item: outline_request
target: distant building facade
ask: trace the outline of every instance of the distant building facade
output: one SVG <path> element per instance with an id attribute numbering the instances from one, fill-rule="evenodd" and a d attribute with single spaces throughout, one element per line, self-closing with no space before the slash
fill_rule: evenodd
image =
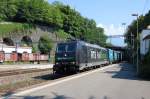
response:
<path id="1" fill-rule="evenodd" d="M 1 46 L 0 49 L 0 51 L 3 51 L 5 53 L 11 53 L 16 52 L 21 54 L 25 52 L 28 53 L 32 53 L 32 47 L 23 47 L 9 46 Z"/>
<path id="2" fill-rule="evenodd" d="M 143 56 L 147 54 L 150 48 L 150 27 L 147 29 L 143 30 L 141 34 L 140 35 L 140 54 Z"/>

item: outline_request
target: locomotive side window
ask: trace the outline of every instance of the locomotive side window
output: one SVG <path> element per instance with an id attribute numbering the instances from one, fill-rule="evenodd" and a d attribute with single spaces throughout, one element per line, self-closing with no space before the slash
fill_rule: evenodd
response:
<path id="1" fill-rule="evenodd" d="M 82 54 L 81 54 L 84 59 L 84 61 L 85 61 L 87 57 L 87 52 L 86 54 L 87 50 L 86 46 L 82 46 L 82 52 L 83 50 Z"/>
<path id="2" fill-rule="evenodd" d="M 57 47 L 57 52 L 68 52 L 66 51 L 70 52 L 75 51 L 76 47 L 76 44 L 74 43 L 69 43 L 67 44 L 59 44 Z"/>
<path id="3" fill-rule="evenodd" d="M 98 52 L 97 50 L 97 59 L 100 59 L 101 58 L 100 54 L 101 55 L 99 50 Z"/>
<path id="4" fill-rule="evenodd" d="M 96 51 L 92 50 L 91 51 L 91 59 L 96 59 Z"/>
<path id="5" fill-rule="evenodd" d="M 101 59 L 106 59 L 107 57 L 107 52 L 105 50 L 101 50 Z"/>

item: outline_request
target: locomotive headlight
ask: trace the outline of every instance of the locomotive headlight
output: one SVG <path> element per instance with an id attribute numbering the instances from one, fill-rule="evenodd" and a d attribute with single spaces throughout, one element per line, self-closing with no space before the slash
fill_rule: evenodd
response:
<path id="1" fill-rule="evenodd" d="M 59 64 L 57 61 L 55 64 Z"/>
<path id="2" fill-rule="evenodd" d="M 75 62 L 71 62 L 71 64 L 75 64 Z"/>

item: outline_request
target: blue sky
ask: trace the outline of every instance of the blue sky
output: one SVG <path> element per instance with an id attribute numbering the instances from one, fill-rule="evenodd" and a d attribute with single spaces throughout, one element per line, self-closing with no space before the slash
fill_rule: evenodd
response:
<path id="1" fill-rule="evenodd" d="M 150 0 L 56 0 L 59 1 L 69 5 L 73 8 L 74 8 L 79 12 L 80 12 L 82 16 L 96 20 L 97 26 L 103 27 L 105 30 L 105 34 L 108 35 L 121 35 L 124 33 L 124 29 L 130 24 L 135 17 L 131 16 L 132 13 L 138 13 L 139 15 L 147 13 L 150 8 Z M 110 41 L 114 44 L 114 45 L 123 46 L 124 44 L 124 40 L 121 38 L 115 38 Z M 50 4 L 51 3 L 55 1 L 55 0 L 48 0 Z M 121 23 L 125 23 L 127 24 L 126 27 L 121 25 L 123 24 Z M 107 40 L 109 41 L 111 40 Z"/>

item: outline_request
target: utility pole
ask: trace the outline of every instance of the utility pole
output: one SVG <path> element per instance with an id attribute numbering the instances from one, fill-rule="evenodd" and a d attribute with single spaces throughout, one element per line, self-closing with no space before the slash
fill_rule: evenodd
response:
<path id="1" fill-rule="evenodd" d="M 134 65 L 134 36 L 131 31 L 131 38 L 132 50 L 132 61 Z"/>
<path id="2" fill-rule="evenodd" d="M 138 50 L 139 49 L 138 42 L 139 38 L 138 27 L 138 21 L 139 15 L 137 14 L 132 14 L 132 16 L 136 16 L 137 18 L 137 25 L 136 23 L 137 27 L 137 38 L 136 36 L 137 42 L 136 41 L 137 45 L 137 50 L 136 48 L 137 52 L 137 63 L 136 61 L 137 67 L 137 76 L 139 73 L 139 57 L 138 53 L 139 55 Z"/>

